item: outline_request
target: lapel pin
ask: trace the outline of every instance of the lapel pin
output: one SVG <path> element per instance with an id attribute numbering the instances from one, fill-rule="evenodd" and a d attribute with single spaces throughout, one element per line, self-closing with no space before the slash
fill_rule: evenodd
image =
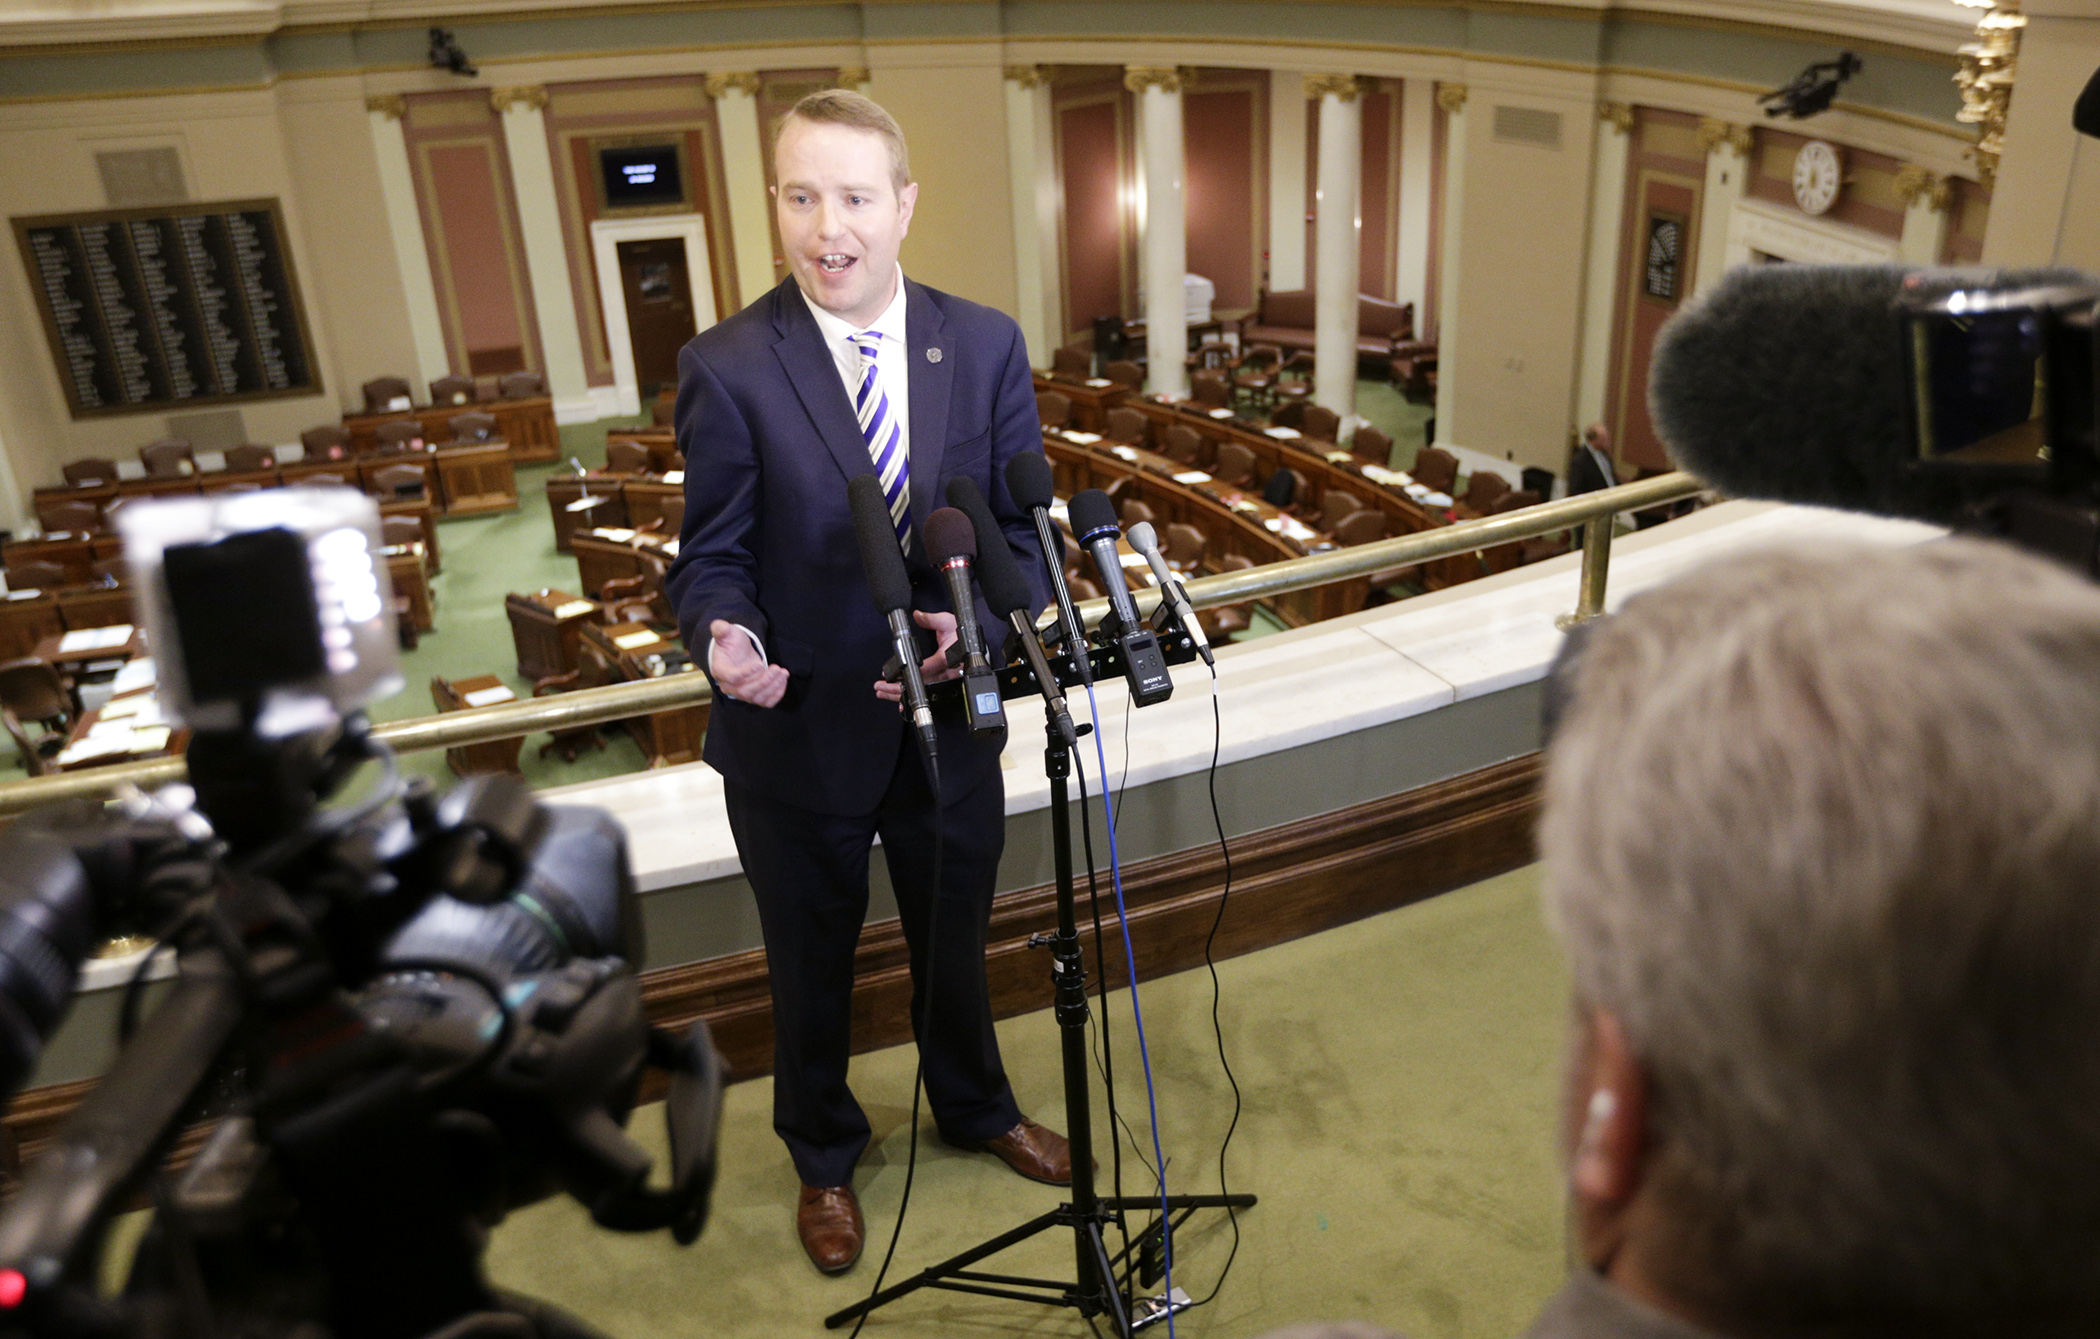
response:
<path id="1" fill-rule="evenodd" d="M 927 360 L 931 363 L 938 363 L 942 361 L 942 352 L 940 348 L 936 347 L 929 347 L 926 352 Z"/>

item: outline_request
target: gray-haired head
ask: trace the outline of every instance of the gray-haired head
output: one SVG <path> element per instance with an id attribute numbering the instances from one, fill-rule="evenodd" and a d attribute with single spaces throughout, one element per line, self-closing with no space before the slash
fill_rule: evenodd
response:
<path id="1" fill-rule="evenodd" d="M 1590 638 L 1572 672 L 1573 700 L 1550 750 L 1541 843 L 1550 907 L 1570 957 L 1579 1005 L 1616 1016 L 1649 1088 L 1645 1176 L 1674 1233 L 1663 1283 L 1701 1315 L 1733 1318 L 1744 1332 L 2039 1334 L 2090 1330 L 2100 1315 L 2100 589 L 2038 559 L 1983 541 L 1949 540 L 1903 550 L 1853 549 L 1735 558 L 1635 599 Z"/>

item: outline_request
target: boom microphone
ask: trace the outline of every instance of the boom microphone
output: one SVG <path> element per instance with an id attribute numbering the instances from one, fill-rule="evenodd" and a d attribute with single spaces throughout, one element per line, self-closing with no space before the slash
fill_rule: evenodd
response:
<path id="1" fill-rule="evenodd" d="M 1073 496 L 1068 511 L 1074 532 L 1091 556 L 1112 606 L 1113 636 L 1123 654 L 1126 678 L 1137 706 L 1146 706 L 1167 699 L 1173 687 L 1156 635 L 1139 619 L 1116 548 L 1119 529 L 1113 503 L 1101 489 L 1086 489 Z"/>
<path id="2" fill-rule="evenodd" d="M 1012 457 L 1005 472 L 1009 494 L 1034 520 L 1060 621 L 1062 642 L 1082 684 L 1089 686 L 1093 683 L 1091 662 L 1087 651 L 1084 625 L 1078 617 L 1063 571 L 1064 540 L 1047 512 L 1054 499 L 1054 479 L 1046 456 L 1030 450 Z"/>
<path id="3" fill-rule="evenodd" d="M 952 506 L 935 509 L 929 516 L 923 531 L 928 557 L 943 574 L 955 610 L 959 643 L 964 651 L 964 704 L 970 728 L 974 736 L 1003 732 L 1006 725 L 996 674 L 987 654 L 985 638 L 976 615 L 972 570 L 979 548 L 973 525 L 966 514 Z"/>
<path id="4" fill-rule="evenodd" d="M 989 607 L 1010 624 L 1045 699 L 1052 730 L 1067 747 L 1076 744 L 1078 736 L 1056 675 L 1049 665 L 1036 630 L 1034 597 L 1013 557 L 1003 531 L 980 490 L 967 476 L 956 476 L 947 483 L 947 500 L 969 518 L 976 532 L 978 556 L 977 577 Z"/>
<path id="5" fill-rule="evenodd" d="M 1140 522 L 1129 527 L 1126 537 L 1132 548 L 1145 558 L 1167 603 L 1207 666 L 1215 667 L 1213 652 L 1179 578 L 1171 569 L 1158 545 L 1154 529 L 1149 522 Z"/>
<path id="6" fill-rule="evenodd" d="M 865 577 L 876 608 L 887 620 L 899 663 L 906 707 L 914 725 L 931 786 L 938 792 L 937 742 L 932 714 L 920 668 L 920 660 L 911 613 L 911 589 L 890 510 L 879 479 L 872 473 L 857 476 L 848 482 L 848 495 Z"/>

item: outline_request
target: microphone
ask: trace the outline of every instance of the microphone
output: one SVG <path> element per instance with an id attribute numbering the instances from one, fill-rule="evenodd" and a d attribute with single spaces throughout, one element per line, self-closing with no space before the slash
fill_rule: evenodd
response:
<path id="1" fill-rule="evenodd" d="M 964 652 L 964 704 L 973 736 L 1002 732 L 1006 725 L 996 674 L 987 654 L 985 639 L 977 618 L 972 587 L 972 569 L 979 547 L 970 517 L 952 506 L 933 510 L 922 531 L 928 557 L 941 572 L 947 584 L 957 621 L 958 641 Z"/>
<path id="2" fill-rule="evenodd" d="M 1126 536 L 1130 545 L 1146 559 L 1162 592 L 1163 599 L 1168 603 L 1183 629 L 1191 639 L 1206 665 L 1214 668 L 1215 662 L 1211 647 L 1178 577 L 1170 568 L 1158 545 L 1153 526 L 1148 522 L 1140 522 L 1130 527 Z"/>
<path id="3" fill-rule="evenodd" d="M 1044 653 L 1034 622 L 1034 599 L 1000 527 L 982 493 L 970 478 L 960 475 L 948 481 L 947 496 L 951 505 L 968 517 L 976 532 L 978 556 L 977 575 L 988 605 L 1011 625 L 1045 700 L 1052 732 L 1068 748 L 1079 738 L 1057 678 Z"/>
<path id="4" fill-rule="evenodd" d="M 891 514 L 880 481 L 873 473 L 857 476 L 848 482 L 848 497 L 864 572 L 876 609 L 886 617 L 900 667 L 906 708 L 915 728 L 930 783 L 938 794 L 937 744 L 933 719 L 921 671 L 914 625 L 910 614 L 911 590 Z"/>
<path id="5" fill-rule="evenodd" d="M 1069 516 L 1075 534 L 1092 557 L 1110 602 L 1115 623 L 1111 634 L 1123 654 L 1126 678 L 1137 706 L 1145 706 L 1167 699 L 1173 686 L 1155 633 L 1138 617 L 1115 545 L 1120 533 L 1112 501 L 1100 489 L 1086 489 L 1075 495 L 1069 505 Z"/>
<path id="6" fill-rule="evenodd" d="M 1082 685 L 1092 686 L 1093 674 L 1083 626 L 1077 614 L 1062 568 L 1063 538 L 1047 512 L 1054 498 L 1054 482 L 1047 457 L 1036 450 L 1015 455 L 1008 463 L 1006 477 L 1009 493 L 1018 505 L 1032 514 L 1059 616 L 1063 645 Z"/>
<path id="7" fill-rule="evenodd" d="M 1922 452 L 1917 427 L 1921 399 L 1974 422 L 1987 406 L 1965 397 L 1969 385 L 2034 373 L 2031 355 L 2022 370 L 2008 327 L 1962 307 L 1980 302 L 2006 312 L 2052 306 L 2088 279 L 2069 270 L 1987 271 L 1911 270 L 1903 266 L 1741 265 L 1665 324 L 1656 341 L 1648 392 L 1651 416 L 1675 464 L 1733 496 L 1823 505 L 1956 525 L 1976 495 L 1972 486 Z M 1914 375 L 1913 356 L 1930 375 Z"/>

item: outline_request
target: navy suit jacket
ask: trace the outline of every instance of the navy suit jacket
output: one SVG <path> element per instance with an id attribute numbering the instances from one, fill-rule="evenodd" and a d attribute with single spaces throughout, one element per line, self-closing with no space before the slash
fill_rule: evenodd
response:
<path id="1" fill-rule="evenodd" d="M 893 646 L 861 570 L 847 494 L 848 479 L 874 470 L 836 364 L 792 276 L 749 307 L 694 337 L 681 352 L 675 424 L 685 461 L 686 507 L 678 554 L 665 580 L 686 644 L 704 667 L 714 619 L 748 626 L 791 677 L 786 700 L 770 709 L 715 697 L 703 757 L 725 777 L 764 796 L 823 813 L 859 816 L 875 809 L 891 778 L 907 725 L 895 706 L 875 698 L 872 687 Z M 1005 488 L 1006 463 L 1022 451 L 1041 451 L 1040 429 L 1025 341 L 1009 316 L 906 280 L 906 301 L 914 606 L 929 611 L 950 607 L 941 580 L 924 561 L 918 530 L 944 500 L 947 480 L 968 476 L 987 497 L 1043 608 L 1047 584 L 1035 531 Z M 943 792 L 958 796 L 996 766 L 1000 740 L 974 741 L 958 722 L 942 726 L 940 749 Z M 980 598 L 978 613 L 995 650 L 1004 636 Z"/>

